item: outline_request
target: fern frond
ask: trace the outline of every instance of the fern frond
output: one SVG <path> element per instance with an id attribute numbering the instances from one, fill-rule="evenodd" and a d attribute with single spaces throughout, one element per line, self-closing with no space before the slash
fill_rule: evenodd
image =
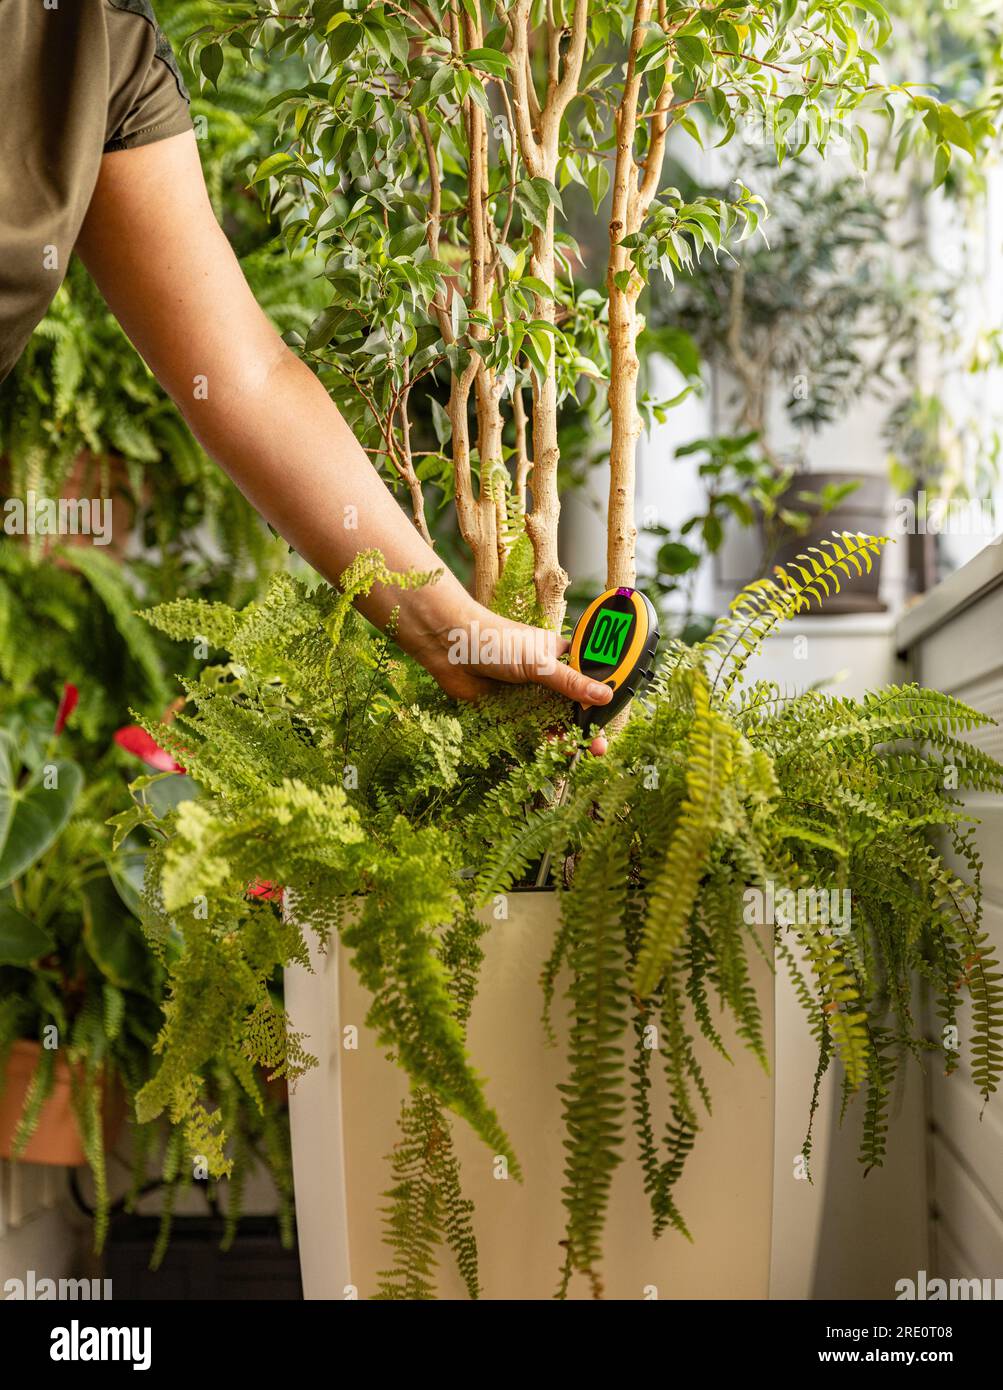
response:
<path id="1" fill-rule="evenodd" d="M 685 930 L 718 827 L 719 806 L 723 788 L 731 776 L 734 752 L 733 734 L 711 707 L 706 678 L 695 672 L 692 683 L 694 713 L 686 775 L 687 796 L 662 867 L 651 886 L 647 922 L 639 953 L 633 988 L 641 997 L 652 994 Z"/>
<path id="2" fill-rule="evenodd" d="M 872 569 L 872 556 L 878 555 L 889 538 L 834 531 L 833 537 L 799 555 L 785 567 L 775 566 L 774 576 L 750 582 L 732 601 L 728 613 L 718 620 L 708 637 L 698 647 L 704 656 L 716 655 L 720 660 L 714 686 L 720 681 L 723 695 L 727 696 L 742 676 L 749 659 L 759 651 L 764 641 L 779 624 L 810 608 L 813 602 L 820 606 L 832 592 L 840 592 L 840 573 L 847 580 Z"/>
<path id="3" fill-rule="evenodd" d="M 562 915 L 568 926 L 571 979 L 567 993 L 571 1015 L 568 1081 L 561 1087 L 567 1132 L 564 1197 L 567 1247 L 572 1268 L 586 1273 L 597 1297 L 602 1286 L 599 1268 L 604 1223 L 613 1171 L 619 1163 L 623 1139 L 622 1116 L 625 1106 L 623 1083 L 625 1067 L 623 1036 L 628 1000 L 624 958 L 623 919 L 626 903 L 626 858 L 623 843 L 610 831 L 581 858 L 572 888 L 562 899 Z"/>

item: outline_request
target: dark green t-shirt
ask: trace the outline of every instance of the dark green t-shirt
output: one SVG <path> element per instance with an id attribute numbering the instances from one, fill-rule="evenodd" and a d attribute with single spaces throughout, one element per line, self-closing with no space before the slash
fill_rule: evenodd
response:
<path id="1" fill-rule="evenodd" d="M 158 27 L 149 0 L 0 0 L 0 381 L 8 374 L 61 284 L 94 189 L 103 154 L 143 145 L 192 129 L 187 94 L 168 42 Z"/>

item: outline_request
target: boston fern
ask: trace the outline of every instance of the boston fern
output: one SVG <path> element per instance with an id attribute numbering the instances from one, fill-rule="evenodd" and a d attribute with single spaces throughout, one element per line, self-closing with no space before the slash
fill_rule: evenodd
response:
<path id="1" fill-rule="evenodd" d="M 409 587 L 425 578 L 389 574 L 378 554 L 361 554 L 335 590 L 277 575 L 264 598 L 242 610 L 186 600 L 153 609 L 150 620 L 173 639 L 203 640 L 227 656 L 188 685 L 188 708 L 171 727 L 149 726 L 203 789 L 160 821 L 136 809 L 162 835 L 147 878 L 146 926 L 155 941 L 184 938 L 174 964 L 159 1070 L 139 1097 L 140 1114 L 186 1116 L 202 1152 L 221 1158 L 219 1127 L 199 1101 L 201 1078 L 222 1059 L 238 1073 L 258 1062 L 293 1077 L 312 1061 L 267 986 L 276 965 L 306 960 L 310 938 L 339 939 L 372 998 L 367 1022 L 412 1083 L 388 1197 L 387 1234 L 394 1256 L 381 1290 L 386 1297 L 432 1297 L 437 1245 L 451 1245 L 470 1294 L 478 1293 L 475 1237 L 449 1135 L 454 1116 L 470 1125 L 519 1177 L 518 1161 L 464 1041 L 492 901 L 531 882 L 546 851 L 557 864 L 553 944 L 542 979 L 544 1016 L 565 1009 L 570 1026 L 563 1104 L 566 1131 L 564 1278 L 583 1271 L 599 1293 L 605 1211 L 628 1124 L 635 1128 L 654 1230 L 687 1229 L 672 1193 L 711 1103 L 693 1035 L 724 1051 L 711 1000 L 732 1017 L 742 1044 L 769 1064 L 749 963 L 759 951 L 791 973 L 818 1051 L 818 1079 L 838 1061 L 846 1100 L 863 1092 L 862 1161 L 878 1165 L 885 1151 L 888 1097 L 902 1058 L 934 1052 L 949 1071 L 957 1059 L 945 1040 L 927 1038 L 913 1008 L 913 983 L 925 981 L 946 1024 L 967 994 L 972 1003 L 966 1047 L 984 1101 L 996 1090 L 1003 1065 L 1003 985 L 980 921 L 979 866 L 971 820 L 954 789 L 1000 790 L 1003 768 L 964 740 L 986 718 L 947 695 L 904 684 L 854 700 L 815 690 L 790 696 L 768 682 L 743 683 L 746 663 L 773 629 L 870 565 L 881 540 L 845 534 L 742 592 L 701 645 L 670 644 L 651 690 L 602 758 L 585 757 L 568 773 L 577 734 L 552 735 L 568 716 L 547 693 L 514 688 L 481 705 L 453 704 L 421 669 L 357 616 L 350 602 L 377 582 Z M 853 909 L 837 922 L 790 904 L 848 889 Z M 653 1127 L 654 1093 L 668 1092 L 672 1120 L 662 1133 Z M 948 847 L 967 865 L 963 877 L 947 863 Z"/>

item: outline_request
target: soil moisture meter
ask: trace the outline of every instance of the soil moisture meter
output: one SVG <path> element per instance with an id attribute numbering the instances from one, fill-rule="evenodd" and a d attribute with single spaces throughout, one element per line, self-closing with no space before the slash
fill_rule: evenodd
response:
<path id="1" fill-rule="evenodd" d="M 576 723 L 583 732 L 593 728 L 600 729 L 624 708 L 654 674 L 654 658 L 659 638 L 657 615 L 651 603 L 642 593 L 629 586 L 606 590 L 588 606 L 575 627 L 569 654 L 569 665 L 591 679 L 610 686 L 614 692 L 609 704 L 577 708 Z M 548 852 L 541 862 L 536 881 L 537 888 L 544 887 L 550 875 L 551 857 Z M 561 805 L 567 796 L 570 774 L 582 753 L 578 750 L 555 803 Z"/>
<path id="2" fill-rule="evenodd" d="M 583 731 L 592 726 L 601 728 L 625 706 L 654 674 L 654 658 L 659 638 L 657 616 L 651 602 L 635 588 L 621 587 L 604 591 L 588 606 L 575 627 L 569 654 L 569 665 L 595 681 L 611 686 L 614 692 L 612 700 L 604 706 L 580 707 L 576 722 Z"/>

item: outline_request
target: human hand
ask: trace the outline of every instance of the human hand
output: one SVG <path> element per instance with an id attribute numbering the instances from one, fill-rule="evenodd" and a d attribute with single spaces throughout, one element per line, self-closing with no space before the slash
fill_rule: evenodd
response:
<path id="1" fill-rule="evenodd" d="M 570 642 L 549 631 L 500 617 L 469 599 L 452 623 L 419 627 L 405 633 L 403 623 L 398 638 L 402 646 L 429 671 L 447 693 L 458 699 L 473 700 L 491 693 L 498 683 L 511 684 L 538 683 L 574 702 L 588 707 L 607 704 L 613 695 L 611 688 L 589 678 L 558 660 L 569 650 Z M 592 742 L 591 751 L 597 756 L 607 751 L 606 738 L 599 734 Z"/>

